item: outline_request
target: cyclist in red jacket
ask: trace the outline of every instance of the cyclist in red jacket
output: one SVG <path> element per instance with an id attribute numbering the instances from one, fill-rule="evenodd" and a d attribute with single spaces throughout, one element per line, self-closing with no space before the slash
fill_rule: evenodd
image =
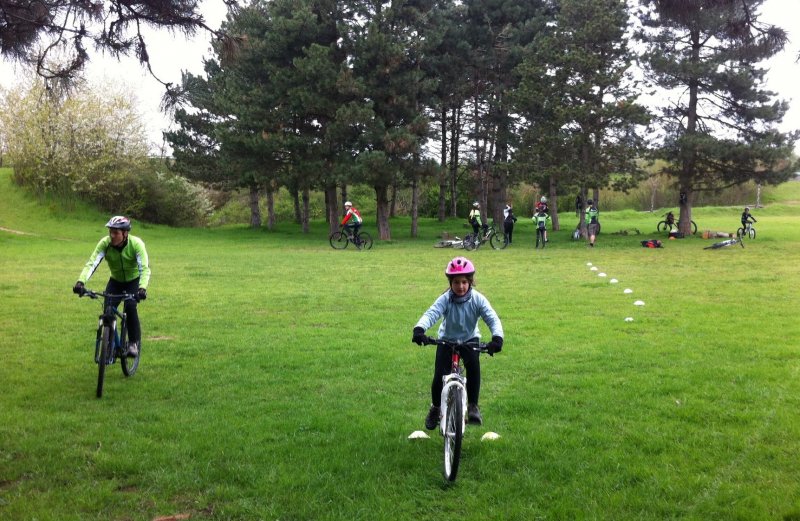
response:
<path id="1" fill-rule="evenodd" d="M 344 205 L 346 213 L 341 222 L 341 224 L 348 236 L 353 237 L 358 234 L 363 220 L 359 212 L 350 201 L 346 201 Z"/>

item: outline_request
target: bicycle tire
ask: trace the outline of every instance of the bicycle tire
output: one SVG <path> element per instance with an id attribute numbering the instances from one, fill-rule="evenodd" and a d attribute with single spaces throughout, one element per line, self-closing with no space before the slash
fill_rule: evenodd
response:
<path id="1" fill-rule="evenodd" d="M 745 231 L 742 227 L 738 228 L 736 232 L 736 236 L 737 238 L 741 238 L 744 236 L 745 232 Z"/>
<path id="2" fill-rule="evenodd" d="M 102 398 L 105 373 L 108 361 L 110 357 L 113 343 L 113 330 L 111 326 L 104 325 L 102 328 L 102 334 L 101 334 L 99 359 L 97 360 L 98 368 L 98 378 L 96 390 L 96 398 Z"/>
<path id="3" fill-rule="evenodd" d="M 464 249 L 468 251 L 472 251 L 476 249 L 477 248 L 475 240 L 475 237 L 471 234 L 470 234 L 463 240 Z"/>
<path id="4" fill-rule="evenodd" d="M 697 233 L 697 227 L 696 223 L 692 220 L 691 219 L 690 224 L 691 234 L 693 235 Z"/>
<path id="5" fill-rule="evenodd" d="M 339 250 L 344 249 L 348 246 L 349 241 L 347 235 L 341 231 L 337 231 L 332 233 L 329 237 L 329 242 L 332 248 Z"/>
<path id="6" fill-rule="evenodd" d="M 749 238 L 751 239 L 755 239 L 756 235 L 756 231 L 754 228 L 750 227 L 748 231 Z"/>
<path id="7" fill-rule="evenodd" d="M 508 246 L 508 240 L 506 234 L 500 234 L 495 232 L 490 234 L 490 244 L 493 249 L 497 249 L 502 250 Z"/>
<path id="8" fill-rule="evenodd" d="M 370 250 L 373 245 L 373 241 L 370 235 L 366 232 L 360 232 L 357 236 L 359 243 L 356 245 L 358 249 L 365 250 Z"/>
<path id="9" fill-rule="evenodd" d="M 444 463 L 443 470 L 444 476 L 447 481 L 455 481 L 459 467 L 464 426 L 463 422 L 464 414 L 463 407 L 462 388 L 453 386 L 448 395 L 447 414 L 446 416 L 444 438 Z"/>
<path id="10" fill-rule="evenodd" d="M 142 343 L 140 339 L 138 347 L 138 353 L 136 357 L 128 357 L 127 354 L 128 349 L 127 330 L 127 324 L 124 323 L 120 334 L 121 350 L 121 365 L 123 373 L 126 377 L 131 377 L 136 373 L 139 363 L 142 350 Z"/>
<path id="11" fill-rule="evenodd" d="M 667 232 L 670 230 L 671 226 L 665 221 L 659 221 L 657 225 L 657 231 L 660 232 Z"/>

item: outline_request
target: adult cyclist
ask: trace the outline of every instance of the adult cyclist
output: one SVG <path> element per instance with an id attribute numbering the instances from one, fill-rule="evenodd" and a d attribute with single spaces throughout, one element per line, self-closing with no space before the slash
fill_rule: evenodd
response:
<path id="1" fill-rule="evenodd" d="M 119 294 L 123 293 L 136 294 L 136 300 L 125 300 L 124 307 L 127 318 L 129 343 L 127 355 L 131 357 L 138 356 L 141 339 L 141 330 L 137 307 L 138 301 L 147 299 L 147 289 L 150 277 L 149 259 L 144 242 L 138 237 L 130 235 L 131 221 L 125 216 L 114 216 L 105 225 L 109 231 L 109 235 L 101 238 L 79 276 L 73 288 L 73 292 L 81 296 L 85 293 L 85 284 L 94 273 L 104 258 L 107 262 L 111 273 L 105 292 L 111 294 Z M 104 308 L 109 304 L 117 307 L 122 299 L 106 299 Z"/>
<path id="2" fill-rule="evenodd" d="M 355 238 L 359 231 L 363 220 L 359 212 L 350 201 L 346 201 L 344 205 L 346 213 L 341 222 L 341 224 L 348 236 Z"/>

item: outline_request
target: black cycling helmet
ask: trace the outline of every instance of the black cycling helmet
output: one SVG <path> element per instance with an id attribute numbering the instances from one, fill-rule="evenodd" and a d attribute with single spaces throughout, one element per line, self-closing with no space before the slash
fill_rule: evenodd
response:
<path id="1" fill-rule="evenodd" d="M 130 219 L 124 216 L 114 216 L 107 222 L 105 226 L 111 229 L 118 229 L 126 231 L 131 231 L 131 224 Z"/>

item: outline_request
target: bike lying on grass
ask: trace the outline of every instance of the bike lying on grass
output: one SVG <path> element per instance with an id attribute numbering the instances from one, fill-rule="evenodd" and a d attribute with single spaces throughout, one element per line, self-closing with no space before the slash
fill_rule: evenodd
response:
<path id="1" fill-rule="evenodd" d="M 466 378 L 463 374 L 463 365 L 460 354 L 460 349 L 469 349 L 481 352 L 487 352 L 487 344 L 475 342 L 460 343 L 426 337 L 423 343 L 427 345 L 443 346 L 450 349 L 452 363 L 451 372 L 443 377 L 444 384 L 441 395 L 440 412 L 440 432 L 444 439 L 444 458 L 443 473 L 446 480 L 455 482 L 459 467 L 463 435 L 467 424 L 466 420 L 467 408 Z"/>
<path id="2" fill-rule="evenodd" d="M 734 245 L 738 243 L 744 249 L 744 244 L 742 238 L 743 237 L 739 237 L 731 239 L 713 244 L 710 246 L 704 248 L 704 250 L 713 249 L 717 249 L 725 247 Z"/>
<path id="3" fill-rule="evenodd" d="M 122 373 L 127 377 L 133 376 L 136 372 L 139 364 L 142 346 L 140 341 L 137 355 L 133 357 L 128 357 L 127 318 L 126 313 L 120 311 L 110 303 L 114 301 L 123 303 L 130 300 L 137 300 L 136 295 L 127 293 L 115 294 L 86 290 L 81 296 L 86 296 L 92 299 L 104 297 L 104 312 L 99 317 L 95 348 L 95 361 L 98 366 L 98 376 L 96 392 L 97 399 L 102 397 L 103 387 L 106 367 L 114 364 L 118 357 L 121 361 Z M 117 329 L 117 318 L 120 318 L 120 330 Z"/>

